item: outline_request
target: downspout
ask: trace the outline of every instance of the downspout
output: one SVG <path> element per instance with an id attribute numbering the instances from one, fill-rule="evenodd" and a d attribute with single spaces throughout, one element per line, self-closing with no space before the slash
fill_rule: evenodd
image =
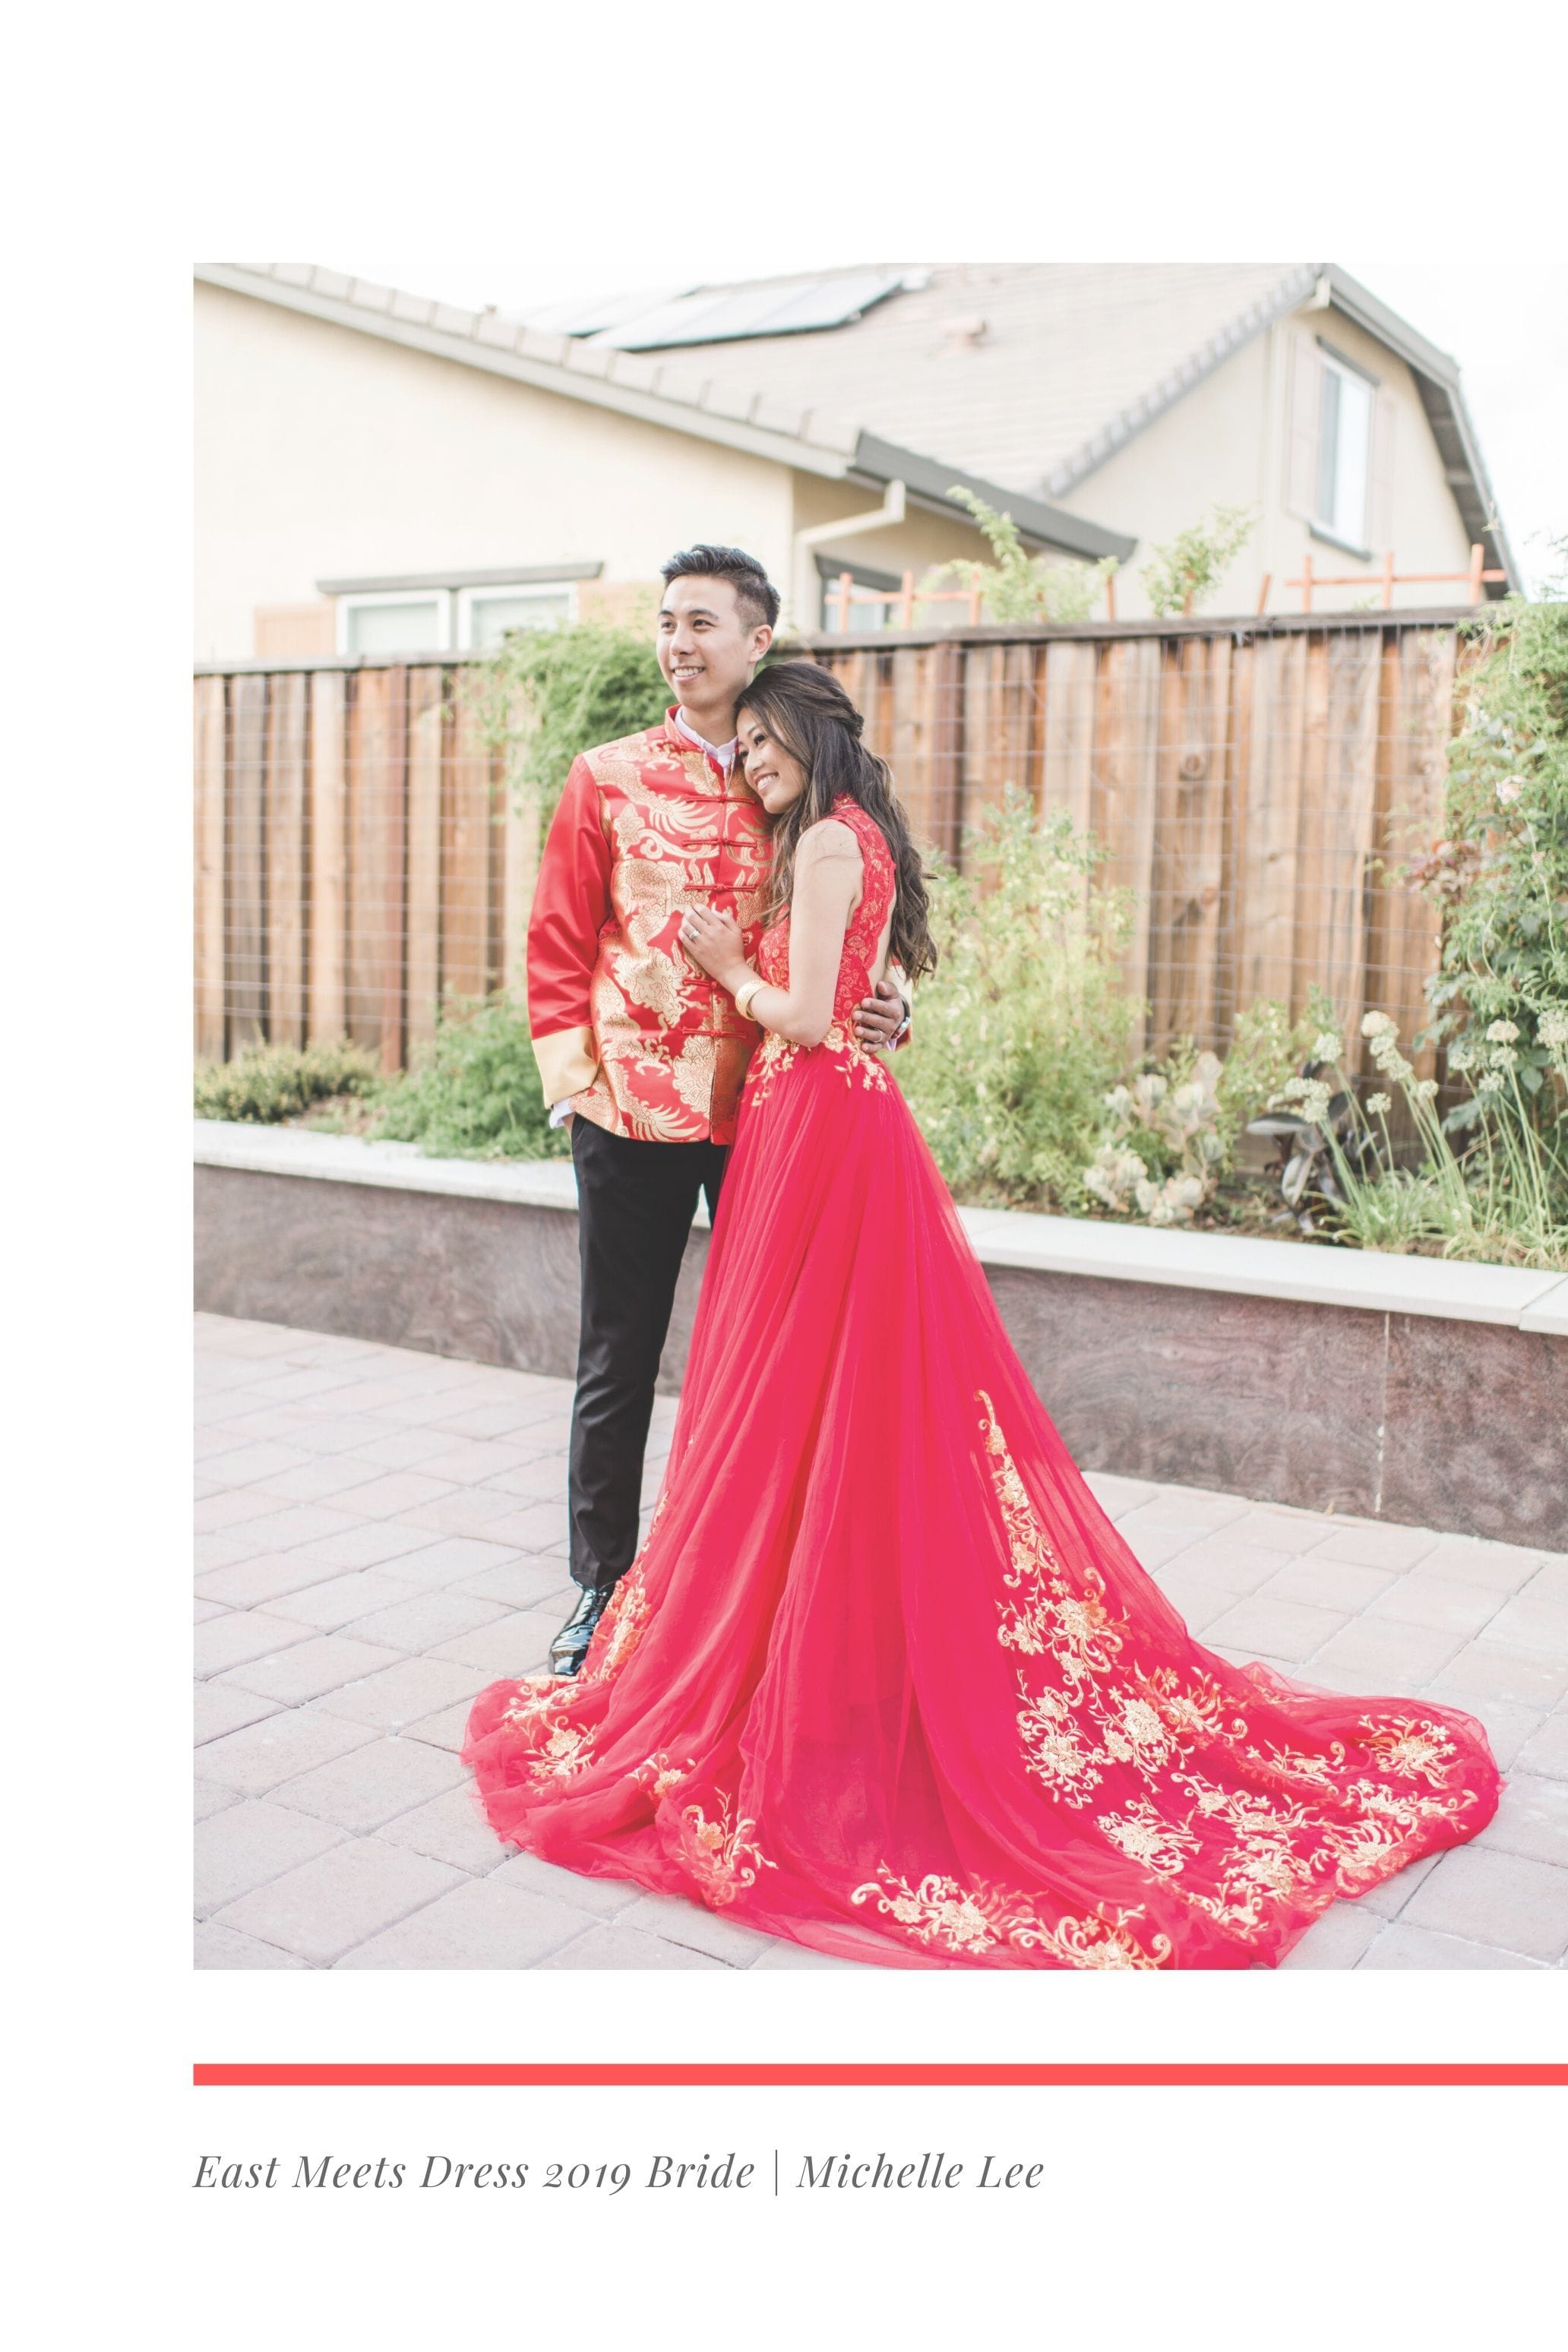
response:
<path id="1" fill-rule="evenodd" d="M 794 540 L 794 605 L 797 626 L 805 630 L 816 627 L 816 619 L 805 617 L 814 605 L 815 568 L 809 561 L 811 549 L 844 535 L 858 535 L 903 523 L 906 517 L 906 485 L 897 478 L 888 482 L 880 508 L 799 530 Z"/>

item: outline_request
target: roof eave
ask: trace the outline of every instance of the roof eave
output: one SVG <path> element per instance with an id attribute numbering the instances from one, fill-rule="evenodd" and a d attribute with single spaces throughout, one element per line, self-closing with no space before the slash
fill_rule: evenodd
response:
<path id="1" fill-rule="evenodd" d="M 628 379 L 634 372 L 653 375 L 649 363 L 608 349 L 595 350 L 591 366 L 582 362 L 585 345 L 428 301 L 388 294 L 387 307 L 374 307 L 332 289 L 354 282 L 304 267 L 285 276 L 239 265 L 198 263 L 194 273 L 199 281 L 394 343 L 832 479 L 857 478 L 877 485 L 901 478 L 911 502 L 959 522 L 971 521 L 947 494 L 956 485 L 1010 512 L 1026 540 L 1091 560 L 1109 554 L 1125 562 L 1137 541 L 870 435 L 838 428 L 814 412 L 812 436 L 754 423 L 743 415 L 679 399 Z"/>
<path id="2" fill-rule="evenodd" d="M 1292 270 L 1266 295 L 1228 322 L 1137 401 L 1110 418 L 1094 436 L 1050 469 L 1045 486 L 1058 495 L 1074 489 L 1276 320 L 1307 299 L 1319 277 L 1319 265 L 1308 264 Z"/>
<path id="3" fill-rule="evenodd" d="M 431 324 L 349 300 L 309 284 L 284 281 L 254 269 L 227 264 L 197 264 L 194 275 L 200 281 L 384 341 L 828 478 L 844 479 L 851 470 L 856 438 L 848 432 L 821 440 L 751 422 L 748 418 L 647 389 L 626 379 L 632 368 L 650 373 L 647 363 L 616 352 L 595 352 L 593 370 L 571 363 L 580 346 L 498 321 L 494 332 L 513 337 L 510 342 L 479 340 L 484 319 L 433 304 L 421 306 L 469 326 Z M 517 347 L 520 341 L 559 345 L 559 359 Z"/>
<path id="4" fill-rule="evenodd" d="M 1009 513 L 1025 540 L 1091 562 L 1109 555 L 1123 563 L 1138 547 L 1136 538 L 1110 530 L 1034 498 L 931 459 L 862 431 L 857 442 L 853 471 L 877 485 L 901 478 L 911 501 L 956 521 L 973 520 L 949 496 L 953 488 L 967 489 L 986 503 Z"/>
<path id="5" fill-rule="evenodd" d="M 1325 268 L 1331 306 L 1394 352 L 1410 368 L 1442 458 L 1448 485 L 1472 543 L 1479 542 L 1486 551 L 1489 567 L 1505 571 L 1507 581 L 1489 587 L 1489 594 L 1508 590 L 1522 593 L 1523 580 L 1500 518 L 1475 429 L 1463 396 L 1458 362 L 1420 335 L 1337 265 Z"/>

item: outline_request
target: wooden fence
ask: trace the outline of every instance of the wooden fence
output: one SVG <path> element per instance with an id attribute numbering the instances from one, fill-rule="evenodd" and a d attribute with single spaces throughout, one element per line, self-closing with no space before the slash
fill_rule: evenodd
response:
<path id="1" fill-rule="evenodd" d="M 1132 889 L 1137 911 L 1125 962 L 1128 986 L 1151 1003 L 1150 1045 L 1181 1034 L 1223 1046 L 1238 1009 L 1263 996 L 1301 1008 L 1314 982 L 1328 992 L 1352 1034 L 1369 1005 L 1390 1011 L 1407 1039 L 1425 1016 L 1424 982 L 1436 967 L 1439 924 L 1431 904 L 1390 881 L 1403 856 L 1440 835 L 1446 743 L 1451 732 L 1459 614 L 1437 613 L 1151 623 L 813 637 L 808 648 L 844 679 L 924 842 L 961 856 L 965 825 L 1012 782 L 1094 833 L 1108 853 L 1103 879 Z M 461 659 L 422 663 L 353 658 L 206 667 L 195 677 L 197 1051 L 216 1058 L 253 1039 L 353 1036 L 395 1069 L 432 1033 L 442 1003 L 517 984 L 538 849 L 536 826 L 505 802 L 499 766 L 469 710 Z"/>

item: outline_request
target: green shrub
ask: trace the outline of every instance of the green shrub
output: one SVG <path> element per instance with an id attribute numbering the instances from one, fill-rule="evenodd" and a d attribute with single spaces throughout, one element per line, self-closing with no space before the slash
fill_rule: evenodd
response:
<path id="1" fill-rule="evenodd" d="M 379 1139 L 417 1142 L 430 1155 L 492 1160 L 569 1157 L 570 1142 L 565 1130 L 550 1129 L 526 1020 L 506 997 L 499 996 L 456 1007 L 440 1021 L 435 1039 L 413 1070 L 387 1086 L 375 1133 Z"/>
<path id="2" fill-rule="evenodd" d="M 1427 988 L 1436 1015 L 1431 1034 L 1449 1047 L 1450 1068 L 1484 1066 L 1489 1030 L 1504 1022 L 1517 1032 L 1516 1081 L 1521 1105 L 1539 1125 L 1555 1126 L 1563 1118 L 1564 1094 L 1553 1072 L 1553 1045 L 1542 1030 L 1561 1031 L 1568 1019 L 1568 600 L 1537 604 L 1511 595 L 1471 625 L 1482 648 L 1464 688 L 1462 730 L 1448 747 L 1445 839 L 1407 869 L 1408 877 L 1443 908 L 1444 930 L 1441 973 Z M 1478 1114 L 1471 1101 L 1458 1107 L 1458 1123 L 1471 1124 Z"/>
<path id="3" fill-rule="evenodd" d="M 373 1095 L 380 1083 L 380 1072 L 373 1056 L 358 1045 L 342 1040 L 300 1047 L 284 1044 L 258 1044 L 245 1049 L 227 1063 L 198 1063 L 194 1093 L 197 1118 L 274 1124 L 298 1115 L 313 1102 L 344 1094 Z"/>
<path id="4" fill-rule="evenodd" d="M 1179 533 L 1171 543 L 1152 547 L 1153 562 L 1140 571 L 1154 615 L 1191 614 L 1200 601 L 1219 585 L 1229 564 L 1251 533 L 1258 519 L 1256 509 L 1216 505 L 1196 524 Z"/>
<path id="5" fill-rule="evenodd" d="M 1292 1024 L 1288 1005 L 1278 1000 L 1259 1000 L 1237 1013 L 1217 1086 L 1221 1131 L 1228 1164 L 1242 1128 L 1267 1108 L 1308 1055 L 1311 1040 L 1325 1024 L 1315 990 L 1304 1017 Z"/>
<path id="6" fill-rule="evenodd" d="M 1080 1209 L 1087 1203 L 1081 1174 L 1099 1141 L 1106 1094 L 1130 1062 L 1143 1007 L 1124 993 L 1115 958 L 1130 926 L 1127 893 L 1090 891 L 1090 877 L 1101 854 L 1059 814 L 1037 821 L 1026 794 L 1009 785 L 1002 805 L 966 831 L 967 874 L 939 859 L 930 878 L 931 925 L 941 958 L 937 972 L 921 990 L 913 1042 L 892 1065 L 946 1180 L 962 1197 Z M 973 869 L 979 866 L 988 885 L 983 892 Z"/>
<path id="7" fill-rule="evenodd" d="M 1109 577 L 1118 569 L 1115 557 L 1105 557 L 1096 563 L 1027 555 L 1015 520 L 963 488 L 952 488 L 946 495 L 971 513 L 992 551 L 993 565 L 959 558 L 936 568 L 924 584 L 929 588 L 946 576 L 982 594 L 987 619 L 994 623 L 1074 623 L 1087 620 Z"/>
<path id="8" fill-rule="evenodd" d="M 492 656 L 471 672 L 468 691 L 473 695 L 487 740 L 506 755 L 507 785 L 519 799 L 533 801 L 542 822 L 548 822 L 576 754 L 657 722 L 667 709 L 669 697 L 654 652 L 651 608 L 646 633 L 624 625 L 596 622 L 509 635 Z"/>

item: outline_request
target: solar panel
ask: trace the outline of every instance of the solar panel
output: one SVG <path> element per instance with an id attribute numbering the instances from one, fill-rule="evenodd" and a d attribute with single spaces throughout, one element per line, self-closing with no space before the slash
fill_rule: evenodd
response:
<path id="1" fill-rule="evenodd" d="M 826 277 L 740 289 L 714 289 L 653 304 L 641 312 L 605 325 L 588 338 L 595 342 L 628 351 L 648 351 L 823 330 L 848 322 L 902 284 L 902 272 L 868 269 Z"/>
<path id="2" fill-rule="evenodd" d="M 624 291 L 588 301 L 579 297 L 528 310 L 521 314 L 525 324 L 541 331 L 583 338 L 592 337 L 645 315 L 654 307 L 665 305 L 688 290 L 684 286 L 673 285 L 652 294 L 646 289 L 635 292 Z"/>

